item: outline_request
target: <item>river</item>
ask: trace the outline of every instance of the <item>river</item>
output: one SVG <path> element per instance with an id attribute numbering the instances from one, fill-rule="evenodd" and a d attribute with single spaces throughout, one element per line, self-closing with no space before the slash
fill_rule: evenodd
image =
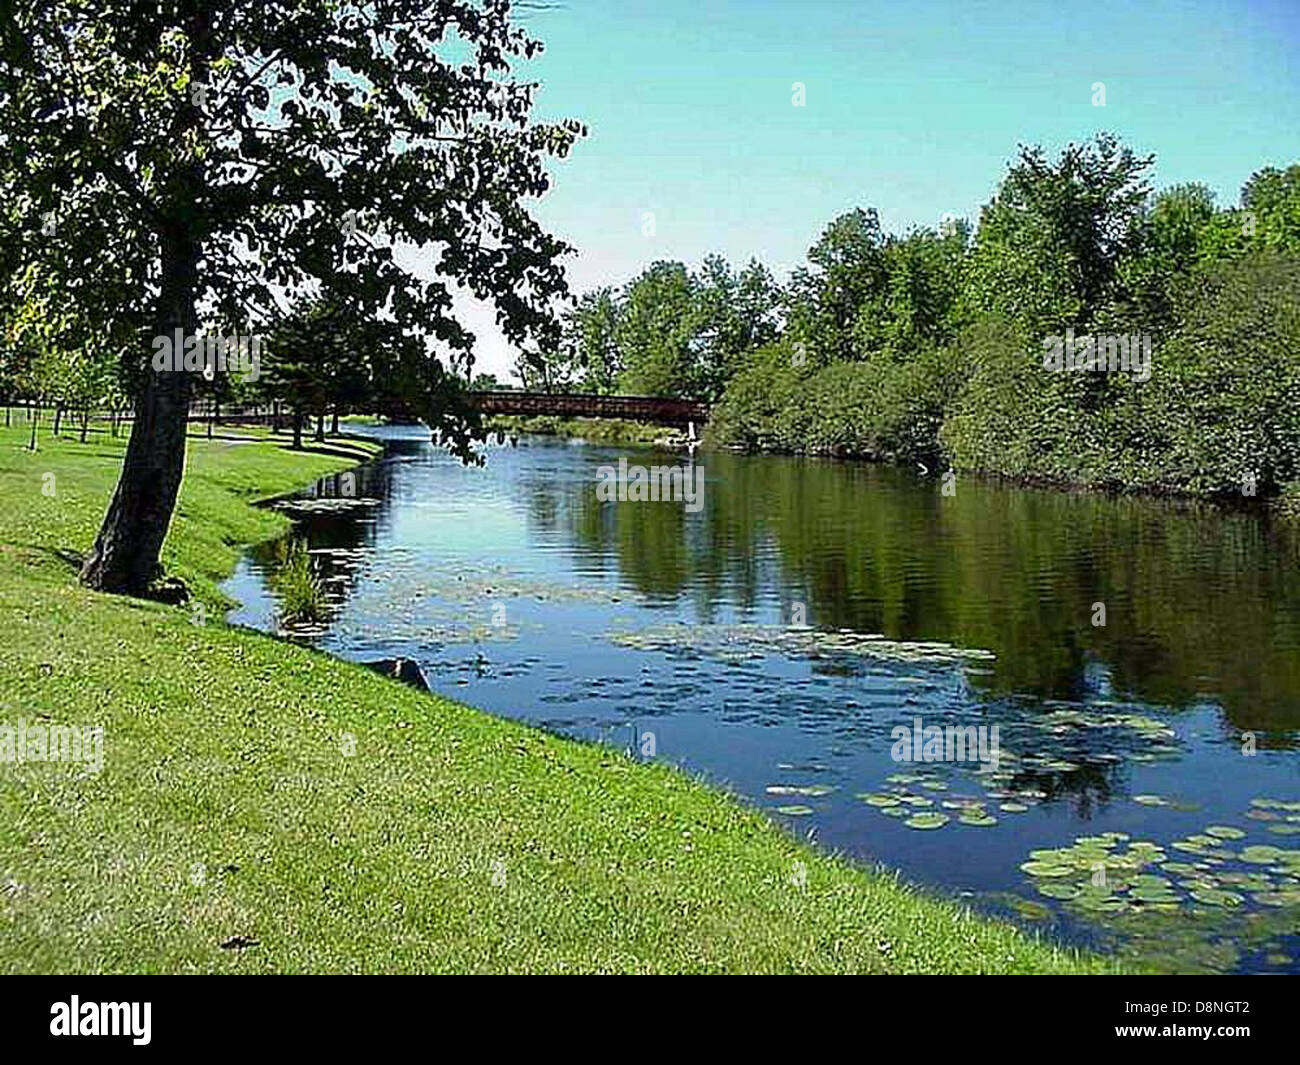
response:
<path id="1" fill-rule="evenodd" d="M 935 473 L 815 459 L 702 452 L 703 505 L 597 499 L 601 467 L 685 463 L 685 457 L 540 438 L 484 447 L 485 466 L 463 467 L 415 428 L 372 428 L 386 452 L 353 474 L 327 478 L 289 506 L 323 581 L 328 605 L 323 622 L 282 631 L 349 660 L 403 657 L 417 661 L 433 690 L 508 717 L 678 765 L 736 793 L 815 842 L 1049 935 L 1172 971 L 1300 972 L 1300 559 L 1295 538 L 1260 516 L 1190 504 L 1029 489 L 958 476 L 947 495 Z M 225 589 L 239 604 L 230 621 L 281 632 L 276 580 L 286 543 L 252 548 Z"/>

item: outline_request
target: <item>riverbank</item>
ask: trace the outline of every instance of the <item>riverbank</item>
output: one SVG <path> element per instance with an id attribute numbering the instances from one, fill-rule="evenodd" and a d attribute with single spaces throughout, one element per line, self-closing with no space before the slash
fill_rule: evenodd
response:
<path id="1" fill-rule="evenodd" d="M 550 416 L 497 416 L 489 421 L 490 430 L 510 435 L 525 434 L 551 436 L 617 446 L 656 448 L 663 450 L 686 450 L 688 439 L 686 431 L 668 426 L 615 419 L 598 419 L 592 418 L 566 419 Z"/>
<path id="2" fill-rule="evenodd" d="M 220 622 L 218 586 L 245 544 L 274 536 L 286 526 L 284 517 L 249 505 L 365 458 L 370 445 L 342 439 L 295 454 L 262 434 L 229 433 L 214 441 L 191 438 L 182 496 L 163 557 L 208 608 L 206 620 L 193 610 L 95 594 L 76 584 L 76 555 L 88 548 L 116 478 L 125 441 L 94 435 L 86 445 L 42 435 L 37 453 L 26 451 L 27 426 L 0 429 L 0 665 L 7 679 L 3 720 L 104 728 L 102 770 L 47 763 L 0 763 L 0 969 L 7 972 L 598 971 L 1105 972 L 1114 965 L 1059 948 L 812 849 L 724 794 L 665 766 L 636 763 L 610 750 L 563 739 L 391 682 L 360 667 Z"/>

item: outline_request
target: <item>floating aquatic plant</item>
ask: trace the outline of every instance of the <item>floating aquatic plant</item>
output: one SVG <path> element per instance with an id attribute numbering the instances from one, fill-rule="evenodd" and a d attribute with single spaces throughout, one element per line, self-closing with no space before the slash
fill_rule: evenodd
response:
<path id="1" fill-rule="evenodd" d="M 1193 899 L 1203 904 L 1213 906 L 1238 906 L 1245 902 L 1245 897 L 1232 891 L 1209 888 L 1200 888 L 1191 890 L 1190 894 Z"/>
<path id="2" fill-rule="evenodd" d="M 1041 895 L 1063 901 L 1073 900 L 1079 896 L 1081 892 L 1080 886 L 1070 883 L 1063 883 L 1055 881 L 1046 881 L 1037 885 L 1037 890 Z"/>
<path id="3" fill-rule="evenodd" d="M 895 641 L 878 634 L 865 634 L 846 629 L 824 630 L 776 625 L 700 625 L 670 624 L 628 633 L 611 633 L 607 638 L 618 644 L 639 649 L 672 653 L 688 652 L 713 656 L 753 654 L 760 657 L 769 653 L 798 658 L 816 658 L 836 654 L 884 661 L 948 666 L 961 665 L 972 660 L 991 660 L 996 657 L 990 650 L 958 648 L 942 642 Z M 895 678 L 901 682 L 929 683 L 926 677 L 907 676 Z"/>

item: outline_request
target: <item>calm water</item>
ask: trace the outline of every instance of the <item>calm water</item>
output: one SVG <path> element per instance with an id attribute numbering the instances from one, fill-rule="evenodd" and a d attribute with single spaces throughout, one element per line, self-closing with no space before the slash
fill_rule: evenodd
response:
<path id="1" fill-rule="evenodd" d="M 504 715 L 677 764 L 724 785 L 825 846 L 901 869 L 910 879 L 1066 940 L 1114 950 L 1171 970 L 1300 971 L 1300 555 L 1294 542 L 1259 517 L 1163 503 L 1011 488 L 964 477 L 946 498 L 938 480 L 900 469 L 787 458 L 703 453 L 704 509 L 688 514 L 680 503 L 601 503 L 596 498 L 597 466 L 684 462 L 683 457 L 535 439 L 486 450 L 486 467 L 465 468 L 430 446 L 422 429 L 380 429 L 387 455 L 356 473 L 354 484 L 334 477 L 313 488 L 293 535 L 306 543 L 330 593 L 329 621 L 299 636 L 348 659 L 414 658 L 433 689 Z M 897 761 L 893 728 L 998 726 L 999 763 Z M 242 605 L 232 621 L 277 629 L 276 575 L 286 544 L 254 548 L 226 588 Z"/>

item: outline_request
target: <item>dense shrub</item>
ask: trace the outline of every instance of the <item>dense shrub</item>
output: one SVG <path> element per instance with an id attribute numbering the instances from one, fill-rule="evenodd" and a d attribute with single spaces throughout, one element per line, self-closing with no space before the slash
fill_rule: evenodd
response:
<path id="1" fill-rule="evenodd" d="M 960 371 L 950 350 L 932 350 L 905 364 L 884 359 L 834 364 L 803 374 L 778 352 L 769 352 L 739 373 L 710 420 L 714 442 L 751 449 L 764 449 L 896 461 L 931 460 L 938 458 L 938 433 L 946 403 L 958 386 Z"/>
<path id="2" fill-rule="evenodd" d="M 1178 298 L 1178 328 L 1167 337 L 1156 337 L 1151 379 L 1142 384 L 1123 374 L 1049 373 L 1024 339 L 1004 325 L 983 324 L 963 334 L 962 351 L 971 359 L 971 380 L 949 412 L 940 438 L 955 467 L 1026 477 L 1038 477 L 1089 485 L 1205 495 L 1272 495 L 1300 474 L 1300 261 L 1262 252 L 1189 279 Z M 1110 324 L 1117 331 L 1141 331 L 1129 325 Z"/>

